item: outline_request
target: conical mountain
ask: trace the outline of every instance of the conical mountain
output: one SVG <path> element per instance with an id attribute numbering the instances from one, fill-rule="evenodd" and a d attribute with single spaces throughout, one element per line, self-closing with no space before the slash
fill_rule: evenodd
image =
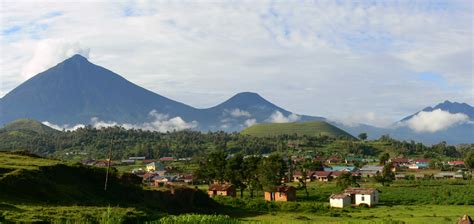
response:
<path id="1" fill-rule="evenodd" d="M 96 117 L 102 120 L 112 121 L 119 123 L 131 123 L 142 122 L 148 119 L 149 111 L 156 110 L 160 113 L 187 117 L 194 113 L 196 109 L 186 105 L 169 99 L 147 90 L 128 81 L 119 75 L 111 71 L 90 62 L 80 54 L 74 56 L 43 72 L 31 78 L 4 96 L 0 101 L 1 114 L 0 119 L 0 124 L 5 124 L 19 118 L 30 118 L 41 121 L 47 121 L 58 124 L 90 123 L 91 118 Z"/>

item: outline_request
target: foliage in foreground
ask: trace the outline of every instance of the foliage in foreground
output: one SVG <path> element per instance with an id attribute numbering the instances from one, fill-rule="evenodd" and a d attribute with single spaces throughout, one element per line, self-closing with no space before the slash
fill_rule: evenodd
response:
<path id="1" fill-rule="evenodd" d="M 182 214 L 184 215 L 172 216 L 167 216 L 160 219 L 156 221 L 150 222 L 150 224 L 186 224 L 190 223 L 207 224 L 235 224 L 242 223 L 242 222 L 236 219 L 230 217 L 226 215 L 211 215 L 191 214 Z"/>

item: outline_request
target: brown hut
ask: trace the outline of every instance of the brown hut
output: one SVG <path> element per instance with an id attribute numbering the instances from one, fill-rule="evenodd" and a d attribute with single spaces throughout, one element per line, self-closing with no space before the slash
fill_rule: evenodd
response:
<path id="1" fill-rule="evenodd" d="M 295 201 L 296 199 L 296 190 L 294 187 L 290 186 L 282 185 L 284 186 L 279 186 L 275 187 L 272 191 L 266 191 L 264 194 L 265 200 L 268 201 Z"/>
<path id="2" fill-rule="evenodd" d="M 219 184 L 215 183 L 210 185 L 208 191 L 208 195 L 211 197 L 217 196 L 218 195 L 223 196 L 227 196 L 236 197 L 236 190 L 234 186 L 230 184 Z"/>

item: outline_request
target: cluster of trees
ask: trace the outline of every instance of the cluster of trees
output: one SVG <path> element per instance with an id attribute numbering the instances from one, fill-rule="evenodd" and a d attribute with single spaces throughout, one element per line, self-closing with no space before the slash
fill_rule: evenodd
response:
<path id="1" fill-rule="evenodd" d="M 377 156 L 388 148 L 391 155 L 414 156 L 425 156 L 429 158 L 442 157 L 450 157 L 465 158 L 469 152 L 474 151 L 474 145 L 450 146 L 444 142 L 431 146 L 427 146 L 420 143 L 393 140 L 390 136 L 382 136 L 378 141 L 365 141 L 336 139 L 325 136 L 307 136 L 287 135 L 261 138 L 244 135 L 237 133 L 184 131 L 163 133 L 140 130 L 128 130 L 121 127 L 112 127 L 97 129 L 88 126 L 74 131 L 47 133 L 42 134 L 31 131 L 10 131 L 0 130 L 0 150 L 8 151 L 15 150 L 24 150 L 43 155 L 50 155 L 64 159 L 71 159 L 71 156 L 65 156 L 66 151 L 70 155 L 78 154 L 82 155 L 86 154 L 89 159 L 99 159 L 107 156 L 110 148 L 113 152 L 113 159 L 120 159 L 132 156 L 145 156 L 149 158 L 157 158 L 165 156 L 182 157 L 191 157 L 205 155 L 214 150 L 223 150 L 229 154 L 242 153 L 246 155 L 255 155 L 268 154 L 276 152 L 282 152 L 300 155 L 311 151 L 315 155 L 329 156 L 337 154 L 342 157 L 348 155 Z M 367 136 L 363 133 L 359 137 L 365 140 Z M 80 159 L 86 159 L 81 155 Z"/>
<path id="2" fill-rule="evenodd" d="M 244 158 L 243 153 L 238 153 L 230 156 L 222 150 L 217 150 L 202 159 L 199 163 L 199 167 L 194 174 L 197 179 L 210 183 L 214 181 L 222 182 L 228 182 L 234 185 L 240 190 L 241 196 L 243 196 L 243 191 L 248 188 L 250 193 L 250 196 L 253 197 L 255 191 L 266 189 L 269 189 L 280 184 L 287 171 L 287 160 L 286 162 L 280 154 L 273 154 L 265 158 L 264 157 L 252 156 Z"/>

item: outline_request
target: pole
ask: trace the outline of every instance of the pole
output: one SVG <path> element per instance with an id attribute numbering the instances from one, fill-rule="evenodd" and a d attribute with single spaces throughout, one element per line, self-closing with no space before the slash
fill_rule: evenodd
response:
<path id="1" fill-rule="evenodd" d="M 111 146 L 109 148 L 109 155 L 107 164 L 106 175 L 105 182 L 104 191 L 107 191 L 108 178 L 109 174 L 109 170 L 111 162 L 112 147 L 113 141 L 112 139 L 111 144 Z"/>

